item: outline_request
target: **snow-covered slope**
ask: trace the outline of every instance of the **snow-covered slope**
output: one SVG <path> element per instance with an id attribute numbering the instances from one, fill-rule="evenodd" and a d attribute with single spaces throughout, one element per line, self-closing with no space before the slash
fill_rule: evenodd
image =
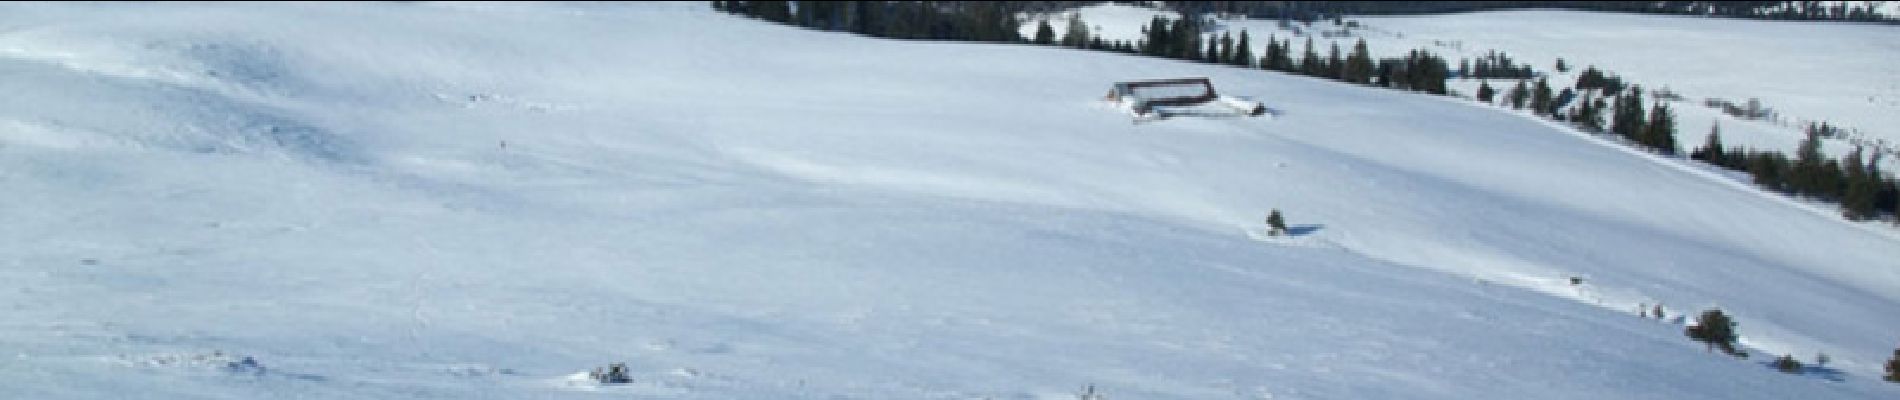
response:
<path id="1" fill-rule="evenodd" d="M 10 4 L 0 8 L 0 191 L 10 194 L 0 227 L 0 398 L 773 398 L 1063 398 L 1087 383 L 1116 398 L 1888 398 L 1900 390 L 1874 378 L 1900 327 L 1900 247 L 1890 230 L 1855 226 L 1682 167 L 1468 102 L 1222 67 L 1040 47 L 891 41 L 783 27 L 711 12 L 702 4 Z M 1225 94 L 1258 96 L 1276 112 L 1272 119 L 1177 119 L 1137 126 L 1098 100 L 1112 80 L 1208 75 Z M 1764 352 L 1831 355 L 1829 369 L 1801 377 L 1713 354 L 1682 337 L 1680 322 L 1637 319 L 1634 306 L 1660 302 L 1675 316 L 1718 305 L 1737 316 L 1745 343 Z M 627 362 L 635 383 L 601 388 L 572 377 L 610 362 Z M 1285 211 L 1297 236 L 1261 239 L 1256 234 L 1268 209 Z"/>
<path id="2" fill-rule="evenodd" d="M 1209 35 L 1249 33 L 1256 38 L 1254 54 L 1263 54 L 1267 35 L 1291 39 L 1296 53 L 1309 36 L 1322 56 L 1335 44 L 1349 51 L 1354 41 L 1364 38 L 1375 57 L 1399 57 L 1414 49 L 1427 49 L 1452 61 L 1474 59 L 1496 50 L 1551 77 L 1551 84 L 1564 88 L 1573 84 L 1581 67 L 1595 66 L 1651 90 L 1666 89 L 1685 97 L 1672 105 L 1679 122 L 1679 141 L 1687 148 L 1700 145 L 1713 124 L 1721 127 L 1726 143 L 1762 149 L 1779 149 L 1792 153 L 1809 122 L 1823 122 L 1847 128 L 1856 140 L 1896 152 L 1900 147 L 1900 95 L 1900 72 L 1892 66 L 1900 62 L 1900 29 L 1884 24 L 1776 21 L 1554 10 L 1517 10 L 1418 16 L 1349 16 L 1359 27 L 1336 26 L 1331 21 L 1312 24 L 1236 18 L 1221 19 Z M 1178 13 L 1128 5 L 1100 4 L 1046 17 L 1059 27 L 1077 15 L 1107 40 L 1137 41 L 1151 17 L 1178 18 Z M 1703 104 L 1711 97 L 1740 104 L 1754 97 L 1780 115 L 1774 122 L 1733 118 Z M 1826 150 L 1837 157 L 1852 151 L 1850 141 L 1829 141 Z M 1473 94 L 1478 82 L 1453 82 L 1454 89 Z M 1558 58 L 1577 68 L 1565 73 L 1553 69 Z M 1900 157 L 1888 156 L 1883 166 L 1900 170 Z M 1508 80 L 1493 80 L 1494 85 L 1510 86 Z"/>

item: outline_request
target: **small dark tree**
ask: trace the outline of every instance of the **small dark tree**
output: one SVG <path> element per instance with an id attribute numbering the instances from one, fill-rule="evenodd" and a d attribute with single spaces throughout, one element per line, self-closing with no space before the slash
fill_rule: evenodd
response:
<path id="1" fill-rule="evenodd" d="M 1243 67 L 1248 67 L 1256 60 L 1251 49 L 1252 45 L 1248 31 L 1242 30 L 1239 36 L 1233 55 L 1230 60 L 1232 64 Z"/>
<path id="2" fill-rule="evenodd" d="M 1726 165 L 1724 150 L 1719 134 L 1719 125 L 1712 125 L 1710 132 L 1704 145 L 1700 148 L 1693 150 L 1691 154 L 1692 159 L 1698 160 L 1717 165 Z"/>
<path id="3" fill-rule="evenodd" d="M 1362 37 L 1354 45 L 1351 55 L 1346 58 L 1344 67 L 1347 81 L 1355 83 L 1370 84 L 1373 73 L 1374 65 L 1368 48 Z"/>
<path id="4" fill-rule="evenodd" d="M 1477 101 L 1489 104 L 1492 103 L 1497 91 L 1488 84 L 1488 81 L 1481 81 L 1481 84 L 1476 93 Z"/>
<path id="5" fill-rule="evenodd" d="M 1892 358 L 1886 362 L 1885 367 L 1886 373 L 1884 377 L 1885 380 L 1891 382 L 1900 382 L 1900 349 L 1896 349 L 1893 354 Z"/>
<path id="6" fill-rule="evenodd" d="M 1686 328 L 1685 334 L 1691 338 L 1706 343 L 1709 350 L 1719 348 L 1727 354 L 1738 356 L 1746 356 L 1733 347 L 1737 338 L 1734 328 L 1737 324 L 1719 309 L 1712 309 L 1702 313 L 1697 319 L 1696 325 Z"/>
<path id="7" fill-rule="evenodd" d="M 1808 127 L 1806 137 L 1797 149 L 1797 153 L 1787 183 L 1797 193 L 1806 194 L 1821 193 L 1824 188 L 1822 175 L 1825 165 L 1825 157 L 1821 151 L 1820 138 L 1828 128 L 1824 125 Z"/>
<path id="8" fill-rule="evenodd" d="M 1557 58 L 1555 64 L 1555 68 L 1559 73 L 1564 73 L 1569 71 L 1569 67 L 1563 58 Z"/>
<path id="9" fill-rule="evenodd" d="M 1211 39 L 1206 42 L 1205 50 L 1200 54 L 1202 58 L 1199 60 L 1209 63 L 1220 63 L 1222 62 L 1220 50 L 1218 46 L 1219 40 Z"/>
<path id="10" fill-rule="evenodd" d="M 1235 51 L 1235 43 L 1233 37 L 1227 32 L 1223 32 L 1219 40 L 1218 57 L 1209 57 L 1217 59 L 1214 61 L 1218 63 L 1232 64 L 1234 59 Z"/>
<path id="11" fill-rule="evenodd" d="M 1858 147 L 1848 156 L 1842 166 L 1845 183 L 1845 187 L 1841 200 L 1844 218 L 1855 221 L 1872 219 L 1877 216 L 1878 210 L 1876 204 L 1880 182 L 1870 173 L 1871 165 L 1863 162 L 1862 147 Z"/>
<path id="12" fill-rule="evenodd" d="M 1632 88 L 1615 100 L 1615 108 L 1611 116 L 1610 132 L 1631 141 L 1640 143 L 1639 137 L 1643 131 L 1646 122 L 1642 105 L 1640 88 Z"/>
<path id="13" fill-rule="evenodd" d="M 611 363 L 604 371 L 600 368 L 596 368 L 590 372 L 589 377 L 598 382 L 604 384 L 623 384 L 632 382 L 624 363 Z"/>
<path id="14" fill-rule="evenodd" d="M 1272 209 L 1266 221 L 1270 229 L 1269 234 L 1276 236 L 1287 232 L 1287 228 L 1281 213 L 1276 209 Z"/>
<path id="15" fill-rule="evenodd" d="M 1641 143 L 1665 155 L 1674 155 L 1679 150 L 1674 137 L 1675 130 L 1674 117 L 1667 105 L 1659 102 L 1652 110 L 1639 139 Z"/>
<path id="16" fill-rule="evenodd" d="M 1552 89 L 1544 78 L 1539 78 L 1533 86 L 1532 92 L 1529 105 L 1534 114 L 1543 115 L 1549 115 L 1553 108 L 1554 100 Z"/>
<path id="17" fill-rule="evenodd" d="M 1091 34 L 1087 26 L 1079 14 L 1073 14 L 1070 18 L 1065 29 L 1064 35 L 1061 40 L 1063 46 L 1078 48 L 1085 47 L 1091 39 Z"/>
<path id="18" fill-rule="evenodd" d="M 1315 48 L 1312 38 L 1308 37 L 1305 44 L 1305 48 L 1298 67 L 1302 74 L 1310 76 L 1324 76 L 1325 68 L 1324 62 L 1320 57 Z"/>
<path id="19" fill-rule="evenodd" d="M 1506 93 L 1507 101 L 1513 109 L 1522 109 L 1525 105 L 1531 94 L 1524 81 L 1519 80 L 1516 84 L 1510 91 Z"/>
<path id="20" fill-rule="evenodd" d="M 1771 366 L 1777 370 L 1785 373 L 1796 374 L 1800 373 L 1802 367 L 1801 363 L 1790 355 L 1785 354 L 1772 361 Z"/>
<path id="21" fill-rule="evenodd" d="M 1049 24 L 1047 20 L 1038 21 L 1038 26 L 1033 38 L 1033 43 L 1041 45 L 1047 45 L 1054 44 L 1056 40 L 1054 28 Z"/>
<path id="22" fill-rule="evenodd" d="M 1345 74 L 1345 63 L 1337 42 L 1332 42 L 1330 47 L 1329 54 L 1326 60 L 1326 67 L 1323 76 L 1329 78 L 1345 81 L 1349 81 L 1349 79 Z"/>

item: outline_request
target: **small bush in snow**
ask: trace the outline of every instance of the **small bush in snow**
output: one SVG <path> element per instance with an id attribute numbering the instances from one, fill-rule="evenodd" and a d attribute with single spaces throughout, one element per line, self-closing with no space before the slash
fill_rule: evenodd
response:
<path id="1" fill-rule="evenodd" d="M 1796 374 L 1801 371 L 1802 365 L 1799 361 L 1795 360 L 1791 355 L 1784 354 L 1772 362 L 1771 366 L 1777 370 L 1785 373 Z"/>
<path id="2" fill-rule="evenodd" d="M 631 383 L 632 379 L 628 375 L 626 367 L 624 363 L 612 363 L 604 369 L 596 368 L 589 374 L 590 379 L 603 384 L 618 384 Z"/>
<path id="3" fill-rule="evenodd" d="M 1281 214 L 1277 209 L 1272 209 L 1266 221 L 1270 229 L 1268 235 L 1277 236 L 1288 233 L 1288 229 Z"/>
<path id="4" fill-rule="evenodd" d="M 1888 360 L 1885 366 L 1886 374 L 1883 378 L 1890 382 L 1900 382 L 1900 349 L 1896 349 L 1893 354 L 1892 358 Z"/>
<path id="5" fill-rule="evenodd" d="M 1720 348 L 1727 354 L 1746 358 L 1746 354 L 1736 350 L 1734 346 L 1737 336 L 1734 329 L 1737 324 L 1719 309 L 1711 309 L 1701 314 L 1697 319 L 1696 324 L 1685 329 L 1685 335 L 1707 344 L 1709 349 Z"/>
<path id="6" fill-rule="evenodd" d="M 1095 387 L 1091 384 L 1086 386 L 1083 390 L 1079 391 L 1076 395 L 1077 400 L 1107 400 L 1106 396 L 1096 391 Z"/>

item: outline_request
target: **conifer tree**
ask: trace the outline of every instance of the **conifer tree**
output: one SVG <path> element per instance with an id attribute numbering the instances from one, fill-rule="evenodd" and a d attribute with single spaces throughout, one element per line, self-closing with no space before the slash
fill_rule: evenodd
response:
<path id="1" fill-rule="evenodd" d="M 1249 35 L 1247 31 L 1242 30 L 1239 37 L 1232 59 L 1232 63 L 1237 66 L 1248 67 L 1255 61 L 1251 46 Z"/>
<path id="2" fill-rule="evenodd" d="M 1360 38 L 1354 45 L 1351 55 L 1347 57 L 1344 67 L 1347 81 L 1362 84 L 1369 84 L 1373 73 L 1373 62 L 1364 38 Z"/>
<path id="3" fill-rule="evenodd" d="M 1144 33 L 1145 39 L 1142 43 L 1142 53 L 1150 56 L 1165 57 L 1174 54 L 1171 46 L 1174 42 L 1167 21 L 1159 16 L 1155 16 L 1151 20 Z"/>
<path id="4" fill-rule="evenodd" d="M 1178 52 L 1169 56 L 1174 58 L 1186 60 L 1203 60 L 1202 54 L 1200 28 L 1198 24 L 1198 19 L 1185 17 L 1176 19 L 1169 35 L 1175 42 L 1172 47 Z"/>
<path id="5" fill-rule="evenodd" d="M 1645 122 L 1642 105 L 1640 88 L 1632 88 L 1631 90 L 1618 97 L 1612 117 L 1610 129 L 1612 133 L 1632 141 L 1641 143 L 1638 137 L 1642 132 Z"/>
<path id="6" fill-rule="evenodd" d="M 1284 51 L 1275 35 L 1270 34 L 1260 62 L 1260 68 L 1270 70 L 1281 70 L 1277 61 L 1281 58 Z"/>
<path id="7" fill-rule="evenodd" d="M 1719 309 L 1712 309 L 1702 313 L 1697 319 L 1696 324 L 1685 329 L 1685 334 L 1695 340 L 1704 342 L 1712 350 L 1718 348 L 1731 355 L 1744 356 L 1733 347 L 1737 338 L 1734 328 L 1737 324 Z"/>
<path id="8" fill-rule="evenodd" d="M 1331 42 L 1329 54 L 1326 63 L 1326 67 L 1323 76 L 1334 79 L 1343 80 L 1348 80 L 1344 73 L 1345 72 L 1344 63 L 1340 49 L 1337 42 Z"/>
<path id="9" fill-rule="evenodd" d="M 1530 96 L 1529 90 L 1524 81 L 1519 80 L 1513 88 L 1506 94 L 1508 102 L 1513 109 L 1522 109 Z"/>
<path id="10" fill-rule="evenodd" d="M 1079 48 L 1084 47 L 1090 42 L 1092 36 L 1087 26 L 1079 14 L 1071 13 L 1062 41 L 1062 46 Z"/>
<path id="11" fill-rule="evenodd" d="M 1609 104 L 1607 100 L 1601 97 L 1597 97 L 1590 100 L 1588 104 L 1587 112 L 1575 119 L 1575 121 L 1585 127 L 1585 129 L 1593 133 L 1602 133 L 1605 129 L 1603 118 L 1604 110 L 1609 109 Z"/>
<path id="12" fill-rule="evenodd" d="M 1272 209 L 1266 221 L 1270 229 L 1269 234 L 1276 236 L 1287 232 L 1287 228 L 1280 212 L 1276 209 Z"/>
<path id="13" fill-rule="evenodd" d="M 1233 64 L 1235 55 L 1234 40 L 1228 32 L 1223 32 L 1219 40 L 1220 48 L 1218 52 L 1218 57 L 1214 57 L 1216 63 Z"/>
<path id="14" fill-rule="evenodd" d="M 1038 26 L 1033 38 L 1033 43 L 1041 45 L 1049 45 L 1055 43 L 1055 33 L 1053 28 L 1046 19 L 1038 22 Z"/>
<path id="15" fill-rule="evenodd" d="M 1641 136 L 1643 144 L 1665 155 L 1675 155 L 1678 151 L 1678 147 L 1674 136 L 1675 132 L 1674 116 L 1667 104 L 1658 102 L 1656 106 L 1652 109 Z"/>
<path id="16" fill-rule="evenodd" d="M 1295 66 L 1293 62 L 1291 51 L 1291 43 L 1290 38 L 1280 40 L 1280 52 L 1274 61 L 1278 67 L 1274 69 L 1289 72 L 1296 72 Z"/>
<path id="17" fill-rule="evenodd" d="M 1496 90 L 1489 85 L 1487 81 L 1481 80 L 1481 84 L 1476 93 L 1476 97 L 1477 101 L 1488 104 L 1491 104 L 1496 94 Z"/>
<path id="18" fill-rule="evenodd" d="M 1209 39 L 1206 44 L 1205 50 L 1200 54 L 1201 58 L 1198 60 L 1209 63 L 1222 63 L 1220 48 L 1218 47 L 1219 41 L 1218 39 Z"/>
<path id="19" fill-rule="evenodd" d="M 1720 138 L 1719 124 L 1711 125 L 1711 130 L 1703 146 L 1691 152 L 1691 159 L 1699 160 L 1717 165 L 1726 165 L 1723 145 Z"/>
<path id="20" fill-rule="evenodd" d="M 1552 91 L 1545 78 L 1539 78 L 1533 86 L 1532 92 L 1530 98 L 1530 106 L 1534 114 L 1543 115 L 1551 115 L 1554 100 Z"/>
<path id="21" fill-rule="evenodd" d="M 1845 190 L 1841 198 L 1841 204 L 1844 218 L 1857 221 L 1871 219 L 1877 216 L 1876 199 L 1879 182 L 1871 177 L 1868 166 L 1862 160 L 1862 147 L 1856 147 L 1843 164 L 1846 186 Z"/>
<path id="22" fill-rule="evenodd" d="M 1821 176 L 1824 169 L 1824 158 L 1820 149 L 1820 133 L 1827 128 L 1823 126 L 1809 126 L 1806 137 L 1797 150 L 1796 156 L 1787 182 L 1791 189 L 1801 194 L 1818 194 L 1824 190 Z"/>
<path id="23" fill-rule="evenodd" d="M 1312 38 L 1310 36 L 1306 39 L 1304 50 L 1299 67 L 1302 74 L 1310 76 L 1324 76 L 1324 65 L 1315 49 Z"/>

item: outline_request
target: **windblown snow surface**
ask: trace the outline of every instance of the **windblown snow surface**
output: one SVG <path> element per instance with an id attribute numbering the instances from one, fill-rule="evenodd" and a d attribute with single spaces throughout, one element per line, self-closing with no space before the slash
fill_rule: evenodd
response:
<path id="1" fill-rule="evenodd" d="M 1677 160 L 1652 157 L 1520 115 L 1462 101 L 1233 68 L 1032 46 L 891 41 L 785 27 L 712 12 L 702 3 L 581 5 L 392 3 L 296 4 L 5 3 L 0 16 L 0 222 L 0 398 L 498 398 L 1064 399 L 1090 383 L 1113 399 L 1685 399 L 1895 398 L 1900 386 L 1878 381 L 1879 365 L 1900 340 L 1900 244 L 1892 227 L 1850 224 L 1812 207 L 1777 199 Z M 1180 118 L 1137 125 L 1098 99 L 1117 79 L 1210 76 L 1223 94 L 1255 96 L 1273 109 L 1263 118 Z M 1723 357 L 1682 336 L 1682 315 L 1718 306 L 1734 315 L 1751 359 Z M 1781 353 L 1835 360 L 1802 376 L 1774 372 L 1763 363 Z M 575 377 L 612 362 L 626 362 L 634 383 L 602 386 Z M 1293 236 L 1263 237 L 1261 220 L 1271 208 L 1286 213 Z M 1664 321 L 1636 317 L 1636 306 L 1661 302 L 1670 312 Z"/>

